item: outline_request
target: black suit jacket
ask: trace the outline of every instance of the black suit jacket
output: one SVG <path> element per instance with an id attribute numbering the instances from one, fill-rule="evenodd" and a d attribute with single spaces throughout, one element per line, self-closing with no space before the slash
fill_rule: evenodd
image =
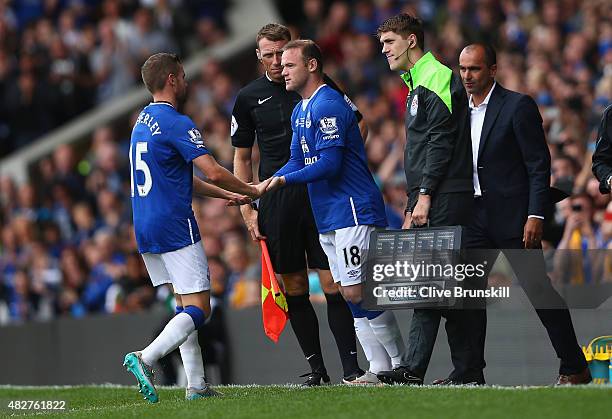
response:
<path id="1" fill-rule="evenodd" d="M 551 201 L 549 186 L 550 182 L 550 154 L 546 143 L 540 114 L 536 104 L 530 96 L 507 90 L 498 83 L 494 88 L 487 106 L 479 147 L 477 165 L 480 185 L 485 205 L 490 233 L 502 239 L 522 238 L 524 226 L 528 215 L 544 216 L 546 207 Z"/>

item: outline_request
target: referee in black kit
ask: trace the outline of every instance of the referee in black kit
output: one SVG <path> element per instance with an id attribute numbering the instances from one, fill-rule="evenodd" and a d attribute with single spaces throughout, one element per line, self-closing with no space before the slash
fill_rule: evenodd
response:
<path id="1" fill-rule="evenodd" d="M 241 206 L 241 212 L 253 240 L 266 239 L 275 272 L 281 275 L 286 290 L 290 322 L 301 348 L 311 368 L 311 372 L 302 376 L 306 378 L 303 386 L 316 386 L 330 382 L 323 359 L 319 336 L 318 318 L 309 299 L 308 268 L 317 269 L 327 303 L 328 321 L 339 351 L 344 373 L 343 383 L 349 384 L 364 373 L 357 364 L 356 339 L 352 315 L 332 278 L 326 256 L 321 247 L 305 184 L 285 187 L 264 195 L 260 200 L 258 212 L 248 205 Z M 287 92 L 282 74 L 281 61 L 282 49 L 291 39 L 290 31 L 283 25 L 272 23 L 261 28 L 256 37 L 257 46 L 256 53 L 265 70 L 265 75 L 250 83 L 240 91 L 233 109 L 231 132 L 232 144 L 235 148 L 234 171 L 236 176 L 246 182 L 253 181 L 252 148 L 256 138 L 260 153 L 259 180 L 268 179 L 289 160 L 292 135 L 291 114 L 302 98 L 295 92 Z M 362 117 L 349 99 L 345 97 L 355 112 L 363 130 Z M 336 90 L 340 90 L 330 78 L 325 75 L 325 82 Z"/>

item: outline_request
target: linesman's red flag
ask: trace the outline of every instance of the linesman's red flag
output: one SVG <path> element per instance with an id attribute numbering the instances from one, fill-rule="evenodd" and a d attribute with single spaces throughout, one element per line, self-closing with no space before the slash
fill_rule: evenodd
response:
<path id="1" fill-rule="evenodd" d="M 276 343 L 277 343 L 288 319 L 288 306 L 284 295 L 277 281 L 271 262 L 267 246 L 264 240 L 259 241 L 261 246 L 262 254 L 261 260 L 262 270 L 262 314 L 264 330 L 267 336 Z"/>

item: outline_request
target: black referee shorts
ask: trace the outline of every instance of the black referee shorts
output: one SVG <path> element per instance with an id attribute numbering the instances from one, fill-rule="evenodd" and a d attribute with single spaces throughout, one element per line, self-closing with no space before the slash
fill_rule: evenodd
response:
<path id="1" fill-rule="evenodd" d="M 259 203 L 258 219 L 260 232 L 267 237 L 266 241 L 275 272 L 281 274 L 295 273 L 307 268 L 329 270 L 328 260 L 319 242 L 319 236 L 312 211 L 306 185 L 299 184 L 295 185 L 289 185 L 262 196 Z"/>

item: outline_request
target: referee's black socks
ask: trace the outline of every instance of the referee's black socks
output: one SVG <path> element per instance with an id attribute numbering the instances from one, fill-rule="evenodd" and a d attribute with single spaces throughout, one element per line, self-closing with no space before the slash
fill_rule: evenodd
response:
<path id="1" fill-rule="evenodd" d="M 309 299 L 309 294 L 294 296 L 286 295 L 288 306 L 290 322 L 299 344 L 313 372 L 326 373 L 321 350 L 318 321 L 315 311 Z"/>
<path id="2" fill-rule="evenodd" d="M 344 378 L 354 374 L 359 371 L 359 367 L 357 359 L 356 339 L 354 321 L 352 314 L 349 308 L 341 294 L 338 292 L 333 294 L 324 294 L 327 301 L 327 314 L 329 326 L 335 339 L 341 359 L 344 374 Z"/>

